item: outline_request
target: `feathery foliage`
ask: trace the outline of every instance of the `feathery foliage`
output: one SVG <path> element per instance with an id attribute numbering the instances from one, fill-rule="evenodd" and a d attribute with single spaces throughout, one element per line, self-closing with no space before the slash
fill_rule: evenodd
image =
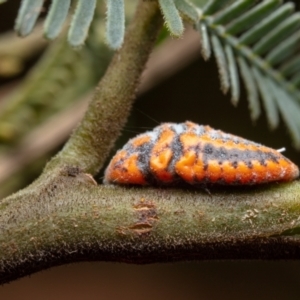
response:
<path id="1" fill-rule="evenodd" d="M 197 28 L 201 35 L 202 43 L 202 52 L 204 59 L 209 59 L 212 48 L 217 60 L 221 81 L 222 90 L 226 92 L 231 88 L 232 101 L 235 105 L 239 99 L 239 83 L 237 73 L 238 67 L 248 92 L 249 105 L 252 119 L 256 120 L 261 113 L 259 95 L 266 113 L 270 128 L 278 127 L 280 113 L 292 136 L 296 147 L 300 149 L 300 94 L 298 81 L 300 81 L 299 66 L 300 30 L 300 13 L 294 13 L 294 3 L 282 4 L 281 0 L 268 0 L 257 2 L 249 0 L 229 1 L 220 1 L 212 0 L 203 10 Z"/>
<path id="2" fill-rule="evenodd" d="M 91 22 L 93 18 L 96 5 L 102 1 L 92 0 L 77 0 L 76 6 L 71 21 L 71 25 L 69 29 L 68 40 L 73 47 L 78 47 L 83 45 L 87 37 Z M 125 18 L 124 7 L 124 0 L 107 0 L 107 28 L 106 32 L 107 36 L 106 40 L 112 49 L 117 49 L 123 44 Z M 71 0 L 66 0 L 62 1 L 58 0 L 52 0 L 48 14 L 44 26 L 45 37 L 51 40 L 52 39 L 56 38 L 61 31 L 64 23 L 66 22 L 71 5 Z M 22 0 L 18 15 L 16 20 L 15 29 L 20 36 L 25 36 L 31 33 L 37 20 L 39 15 L 43 8 L 44 0 Z"/>
<path id="3" fill-rule="evenodd" d="M 167 27 L 172 36 L 181 36 L 184 30 L 182 17 L 192 23 L 200 34 L 203 59 L 208 60 L 211 56 L 211 52 L 215 54 L 221 81 L 221 89 L 225 93 L 230 90 L 233 105 L 237 104 L 240 97 L 240 74 L 248 92 L 248 100 L 252 119 L 256 120 L 261 114 L 261 105 L 264 109 L 271 129 L 278 127 L 280 115 L 286 124 L 297 148 L 300 148 L 300 57 L 299 53 L 300 43 L 300 13 L 295 12 L 295 5 L 291 2 L 285 3 L 281 0 L 265 0 L 261 1 L 249 0 L 206 0 L 200 8 L 198 0 L 158 0 Z M 68 38 L 70 44 L 76 47 L 82 45 L 86 39 L 95 8 L 101 1 L 91 0 L 77 0 L 75 11 L 71 21 Z M 125 18 L 124 13 L 124 0 L 107 0 L 106 41 L 112 49 L 119 49 L 123 42 Z M 59 33 L 67 17 L 71 4 L 70 0 L 62 1 L 52 0 L 49 12 L 45 22 L 45 36 L 50 39 L 55 38 Z M 23 36 L 29 34 L 33 28 L 43 4 L 44 0 L 22 0 L 15 27 L 18 33 Z"/>

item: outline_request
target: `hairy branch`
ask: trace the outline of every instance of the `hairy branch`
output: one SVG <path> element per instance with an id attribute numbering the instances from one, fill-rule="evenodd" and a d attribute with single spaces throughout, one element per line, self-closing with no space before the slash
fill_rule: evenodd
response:
<path id="1" fill-rule="evenodd" d="M 32 186 L 6 199 L 0 205 L 0 282 L 5 282 L 44 269 L 69 262 L 99 260 L 135 263 L 150 263 L 162 261 L 205 259 L 300 259 L 300 241 L 298 237 L 300 226 L 299 182 L 240 190 L 227 190 L 211 191 L 211 195 L 202 190 L 185 190 L 142 188 L 124 188 L 112 186 L 96 186 L 90 177 L 75 168 L 65 168 L 39 180 Z"/>
<path id="2" fill-rule="evenodd" d="M 128 29 L 123 46 L 120 51 L 116 53 L 105 75 L 99 84 L 95 93 L 93 99 L 83 120 L 62 151 L 50 165 L 50 167 L 57 164 L 67 164 L 79 167 L 87 172 L 94 174 L 101 168 L 108 154 L 125 123 L 129 114 L 141 74 L 144 68 L 159 31 L 161 28 L 163 21 L 156 1 L 141 1 L 137 9 L 134 20 Z"/>

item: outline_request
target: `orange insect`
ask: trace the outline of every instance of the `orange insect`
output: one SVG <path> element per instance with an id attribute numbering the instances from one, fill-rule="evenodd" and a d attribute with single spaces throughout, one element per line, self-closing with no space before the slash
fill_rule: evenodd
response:
<path id="1" fill-rule="evenodd" d="M 220 185 L 253 185 L 274 182 L 285 182 L 293 180 L 300 176 L 298 167 L 278 151 L 248 140 L 204 126 L 187 121 L 179 124 L 171 123 L 165 123 L 155 128 L 130 140 L 112 159 L 105 172 L 104 183 L 111 183 L 125 185 L 149 185 L 172 186 L 183 183 L 207 185 L 215 184 Z"/>

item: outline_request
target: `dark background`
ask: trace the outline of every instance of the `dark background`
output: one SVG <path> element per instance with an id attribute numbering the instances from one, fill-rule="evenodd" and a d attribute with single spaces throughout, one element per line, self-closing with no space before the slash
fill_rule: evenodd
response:
<path id="1" fill-rule="evenodd" d="M 58 267 L 35 274 L 4 286 L 0 288 L 0 299 L 108 299 L 267 299 L 298 299 L 300 294 L 300 262 L 244 262 L 228 261 L 226 262 L 205 262 L 158 264 L 140 266 L 121 264 L 92 262 L 88 263 L 81 263 Z M 290 138 L 285 127 L 282 123 L 278 129 L 272 132 L 268 128 L 264 112 L 255 125 L 250 119 L 245 92 L 243 90 L 240 102 L 236 108 L 231 105 L 229 96 L 224 96 L 220 91 L 216 67 L 213 60 L 207 63 L 203 62 L 199 54 L 199 60 L 184 69 L 138 99 L 127 127 L 124 131 L 124 135 L 117 144 L 123 144 L 129 136 L 136 135 L 128 131 L 142 132 L 144 127 L 152 128 L 158 124 L 153 119 L 159 123 L 164 122 L 182 122 L 189 120 L 201 124 L 208 124 L 215 128 L 247 138 L 274 148 L 287 147 L 285 154 L 300 166 L 299 153 L 292 148 Z M 10 1 L 0 7 L 0 21 L 1 31 L 12 28 L 19 1 Z M 28 66 L 33 63 L 29 61 Z"/>

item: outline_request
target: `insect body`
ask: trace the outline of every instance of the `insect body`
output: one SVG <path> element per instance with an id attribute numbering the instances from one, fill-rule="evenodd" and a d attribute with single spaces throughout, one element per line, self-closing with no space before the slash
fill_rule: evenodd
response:
<path id="1" fill-rule="evenodd" d="M 284 182 L 293 180 L 299 176 L 299 170 L 297 166 L 279 152 L 275 150 L 251 141 L 204 126 L 187 121 L 179 124 L 171 123 L 165 123 L 155 128 L 130 140 L 122 149 L 117 152 L 106 169 L 104 183 L 110 183 L 126 185 L 152 185 L 171 186 L 186 182 L 193 185 L 201 184 L 234 185 L 253 185 L 274 182 Z"/>

